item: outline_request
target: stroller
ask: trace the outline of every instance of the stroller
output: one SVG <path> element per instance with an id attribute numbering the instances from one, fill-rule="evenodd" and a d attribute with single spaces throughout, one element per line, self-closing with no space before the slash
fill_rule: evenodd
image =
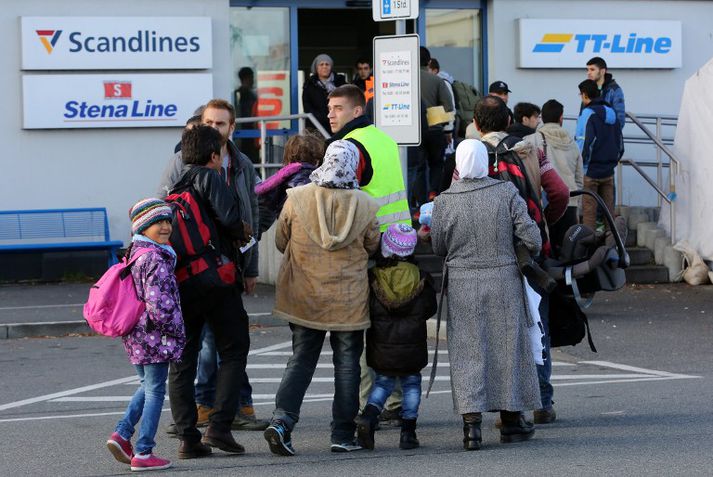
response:
<path id="1" fill-rule="evenodd" d="M 620 218 L 615 221 L 601 198 L 593 192 L 581 190 L 569 192 L 571 197 L 587 194 L 596 200 L 609 229 L 603 237 L 597 237 L 596 232 L 581 224 L 574 225 L 567 230 L 558 258 L 547 258 L 542 266 L 549 276 L 556 281 L 557 286 L 550 296 L 549 326 L 551 347 L 557 347 L 579 344 L 586 334 L 591 351 L 597 352 L 592 340 L 586 315 L 582 310 L 588 308 L 591 304 L 595 293 L 599 291 L 614 291 L 622 288 L 626 283 L 625 269 L 630 265 L 630 259 L 623 244 L 628 230 L 624 221 Z"/>

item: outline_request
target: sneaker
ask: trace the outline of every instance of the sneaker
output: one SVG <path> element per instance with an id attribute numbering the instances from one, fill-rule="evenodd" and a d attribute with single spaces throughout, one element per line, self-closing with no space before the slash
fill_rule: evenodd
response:
<path id="1" fill-rule="evenodd" d="M 273 420 L 264 432 L 264 437 L 268 443 L 270 449 L 273 454 L 284 456 L 291 456 L 295 455 L 295 451 L 292 445 L 291 438 L 291 433 L 287 428 L 283 421 L 279 420 Z"/>
<path id="2" fill-rule="evenodd" d="M 350 452 L 358 451 L 364 448 L 356 442 L 358 441 L 353 440 L 348 442 L 340 443 L 335 443 L 331 444 L 331 452 L 343 453 Z"/>
<path id="3" fill-rule="evenodd" d="M 107 447 L 117 461 L 127 464 L 130 464 L 133 456 L 133 449 L 130 441 L 125 439 L 115 431 L 106 442 Z"/>
<path id="4" fill-rule="evenodd" d="M 199 404 L 197 406 L 197 416 L 196 427 L 206 427 L 209 423 L 209 417 L 214 412 L 213 408 Z"/>
<path id="5" fill-rule="evenodd" d="M 135 455 L 130 461 L 131 467 L 131 471 L 141 471 L 162 470 L 171 467 L 171 461 L 158 457 L 151 453 L 147 455 L 139 454 Z"/>

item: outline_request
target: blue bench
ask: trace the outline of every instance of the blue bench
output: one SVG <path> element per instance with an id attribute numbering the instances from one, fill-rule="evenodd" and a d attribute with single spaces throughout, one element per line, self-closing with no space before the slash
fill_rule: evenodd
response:
<path id="1" fill-rule="evenodd" d="M 118 263 L 116 251 L 123 246 L 122 241 L 111 241 L 106 208 L 80 208 L 74 209 L 27 210 L 0 211 L 0 253 L 15 253 L 48 251 L 105 250 L 109 252 L 108 266 Z"/>

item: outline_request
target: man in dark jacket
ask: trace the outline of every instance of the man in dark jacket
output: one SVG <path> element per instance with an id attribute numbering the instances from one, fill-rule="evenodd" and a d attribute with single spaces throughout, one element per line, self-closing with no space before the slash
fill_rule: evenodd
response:
<path id="1" fill-rule="evenodd" d="M 621 132 L 614 109 L 607 104 L 600 96 L 600 92 L 595 81 L 591 80 L 585 80 L 579 84 L 580 93 L 584 107 L 578 119 L 575 137 L 582 154 L 584 173 L 584 189 L 594 192 L 600 195 L 612 215 L 614 214 L 614 170 L 623 154 L 623 142 Z M 596 217 L 597 205 L 595 200 L 588 196 L 583 196 L 583 223 L 594 231 L 596 227 Z"/>
<path id="2" fill-rule="evenodd" d="M 587 67 L 587 78 L 596 82 L 602 99 L 615 110 L 620 129 L 624 127 L 626 118 L 625 109 L 625 102 L 623 90 L 613 78 L 612 74 L 608 73 L 606 61 L 600 57 L 593 57 L 586 63 Z"/>
<path id="3" fill-rule="evenodd" d="M 258 200 L 255 192 L 256 172 L 252 163 L 235 145 L 230 139 L 234 130 L 235 110 L 231 104 L 221 99 L 213 99 L 207 103 L 201 115 L 201 123 L 217 130 L 221 137 L 221 166 L 220 171 L 234 200 L 238 204 L 242 219 L 257 233 L 259 226 Z M 217 367 L 215 341 L 210 330 L 206 329 L 199 364 L 196 398 L 199 405 L 199 425 L 206 425 L 215 396 L 215 379 Z M 236 421 L 236 427 L 262 430 L 269 423 L 256 419 L 252 403 L 252 389 L 246 375 L 242 381 L 240 409 Z M 242 285 L 246 294 L 253 294 L 256 285 L 258 273 L 258 246 L 253 246 L 241 255 Z M 181 150 L 173 156 L 165 170 L 157 196 L 164 198 L 178 181 L 182 171 L 183 164 Z"/>
<path id="4" fill-rule="evenodd" d="M 535 132 L 540 122 L 540 116 L 541 110 L 536 104 L 522 102 L 515 105 L 514 110 L 514 118 L 515 122 L 506 129 L 506 132 L 511 135 L 522 139 L 523 138 Z"/>
<path id="5" fill-rule="evenodd" d="M 197 284 L 187 285 L 179 287 L 186 335 L 186 346 L 180 362 L 172 362 L 169 375 L 169 398 L 178 436 L 181 441 L 178 451 L 179 458 L 199 458 L 211 454 L 211 446 L 230 453 L 242 454 L 246 449 L 235 441 L 230 431 L 239 402 L 239 396 L 234 390 L 240 388 L 244 376 L 249 344 L 248 318 L 236 287 L 203 287 Z M 213 128 L 200 125 L 184 131 L 182 139 L 182 156 L 185 166 L 178 181 L 179 185 L 186 183 L 195 198 L 204 206 L 217 229 L 217 237 L 211 237 L 211 242 L 217 243 L 225 261 L 235 256 L 235 243 L 241 244 L 249 240 L 241 218 L 239 203 L 234 200 L 227 186 L 218 173 L 221 167 L 220 151 L 221 135 Z M 194 387 L 201 333 L 207 323 L 216 335 L 217 349 L 222 361 L 220 368 L 215 402 L 208 427 L 204 436 L 196 429 L 197 415 Z"/>

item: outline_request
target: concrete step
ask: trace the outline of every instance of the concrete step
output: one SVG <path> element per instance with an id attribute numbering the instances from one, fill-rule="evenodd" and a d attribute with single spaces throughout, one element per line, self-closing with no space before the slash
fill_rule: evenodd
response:
<path id="1" fill-rule="evenodd" d="M 628 233 L 627 237 L 625 241 L 625 247 L 635 247 L 637 243 L 637 231 L 635 230 L 629 230 Z"/>
<path id="2" fill-rule="evenodd" d="M 635 265 L 625 269 L 627 283 L 645 284 L 660 283 L 669 283 L 669 271 L 667 267 L 659 265 Z"/>
<path id="3" fill-rule="evenodd" d="M 629 255 L 631 265 L 646 265 L 654 263 L 654 256 L 651 250 L 647 248 L 643 247 L 627 247 L 627 251 Z"/>

